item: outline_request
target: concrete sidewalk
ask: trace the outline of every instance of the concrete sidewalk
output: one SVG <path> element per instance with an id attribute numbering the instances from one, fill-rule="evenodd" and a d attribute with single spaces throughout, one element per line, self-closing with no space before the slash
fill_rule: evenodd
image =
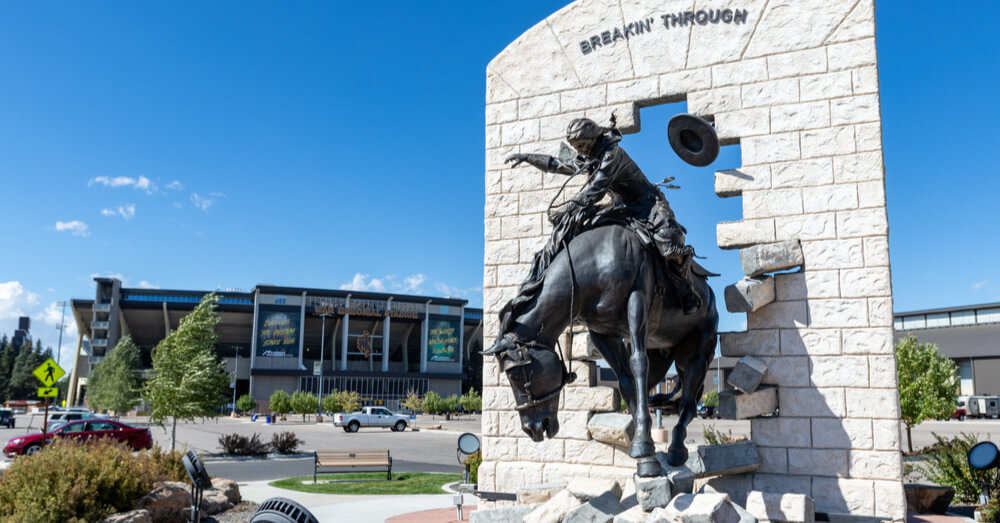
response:
<path id="1" fill-rule="evenodd" d="M 320 521 L 382 522 L 391 517 L 419 511 L 438 509 L 450 509 L 453 518 L 456 514 L 453 502 L 453 493 L 422 495 L 342 495 L 306 493 L 277 488 L 269 486 L 267 481 L 256 481 L 239 484 L 241 496 L 245 500 L 260 503 L 272 497 L 284 497 L 302 504 Z M 478 498 L 467 493 L 463 498 L 464 506 L 472 508 L 477 504 Z"/>

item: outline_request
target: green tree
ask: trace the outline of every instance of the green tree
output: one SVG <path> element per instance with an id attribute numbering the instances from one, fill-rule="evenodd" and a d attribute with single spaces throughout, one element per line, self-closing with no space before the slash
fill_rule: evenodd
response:
<path id="1" fill-rule="evenodd" d="M 444 408 L 444 401 L 439 394 L 434 391 L 428 391 L 423 398 L 423 405 L 425 410 L 432 415 L 441 413 Z"/>
<path id="2" fill-rule="evenodd" d="M 204 296 L 198 306 L 181 320 L 179 327 L 160 342 L 152 351 L 152 375 L 144 387 L 144 396 L 151 406 L 150 420 L 162 426 L 167 417 L 172 418 L 171 441 L 171 451 L 176 447 L 176 425 L 178 419 L 193 421 L 195 417 L 207 417 L 216 415 L 213 409 L 226 403 L 228 395 L 229 375 L 216 355 L 215 348 L 218 336 L 215 330 L 220 320 L 216 307 L 220 296 L 213 292 Z"/>
<path id="3" fill-rule="evenodd" d="M 297 413 L 303 415 L 303 421 L 306 421 L 306 416 L 317 411 L 319 406 L 317 397 L 310 393 L 303 391 L 296 391 L 291 397 L 291 405 L 293 410 Z"/>
<path id="4" fill-rule="evenodd" d="M 129 336 L 124 336 L 102 361 L 97 364 L 88 379 L 88 394 L 89 404 L 95 409 L 113 411 L 119 416 L 137 406 L 141 400 L 142 381 L 141 376 L 141 357 L 139 349 Z"/>
<path id="5" fill-rule="evenodd" d="M 445 413 L 449 414 L 457 412 L 460 405 L 460 400 L 458 394 L 452 394 L 443 400 L 442 408 Z"/>
<path id="6" fill-rule="evenodd" d="M 360 394 L 355 391 L 339 391 L 339 395 L 342 406 L 344 412 L 350 413 L 360 411 L 361 403 Z"/>
<path id="7" fill-rule="evenodd" d="M 269 397 L 269 409 L 273 412 L 281 415 L 285 415 L 292 410 L 291 399 L 287 392 L 281 390 L 277 390 Z"/>
<path id="8" fill-rule="evenodd" d="M 0 403 L 7 401 L 7 391 L 16 355 L 16 348 L 10 343 L 5 333 L 0 340 Z"/>
<path id="9" fill-rule="evenodd" d="M 915 337 L 909 336 L 896 344 L 895 349 L 897 365 L 901 418 L 906 428 L 908 448 L 912 452 L 912 444 L 911 429 L 925 420 L 947 418 L 955 411 L 958 386 L 957 366 L 952 360 L 940 354 L 935 344 L 920 344 Z"/>
<path id="10" fill-rule="evenodd" d="M 481 397 L 477 391 L 473 388 L 470 388 L 470 390 L 460 398 L 460 402 L 464 411 L 469 412 L 476 412 L 481 410 Z"/>
<path id="11" fill-rule="evenodd" d="M 43 385 L 33 374 L 33 371 L 44 362 L 43 354 L 40 348 L 32 348 L 31 342 L 26 340 L 21 346 L 15 359 L 7 389 L 7 399 L 27 399 L 36 397 L 38 387 Z"/>
<path id="12" fill-rule="evenodd" d="M 323 398 L 323 410 L 332 414 L 334 413 L 343 412 L 342 398 L 339 392 L 332 392 Z"/>
<path id="13" fill-rule="evenodd" d="M 413 413 L 422 412 L 424 411 L 424 404 L 423 399 L 418 396 L 415 391 L 409 390 L 406 397 L 401 403 L 402 407 L 409 410 Z"/>
<path id="14" fill-rule="evenodd" d="M 707 407 L 717 407 L 718 405 L 719 397 L 718 390 L 713 389 L 702 395 L 702 404 Z"/>
<path id="15" fill-rule="evenodd" d="M 238 409 L 245 412 L 250 411 L 256 408 L 256 403 L 251 394 L 244 394 L 238 398 L 236 404 Z"/>

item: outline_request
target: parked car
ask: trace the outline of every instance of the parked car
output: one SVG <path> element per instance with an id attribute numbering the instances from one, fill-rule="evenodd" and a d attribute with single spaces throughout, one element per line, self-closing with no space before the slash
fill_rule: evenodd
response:
<path id="1" fill-rule="evenodd" d="M 107 419 L 89 419 L 64 423 L 48 434 L 46 442 L 50 442 L 56 438 L 71 438 L 83 441 L 104 438 L 112 438 L 126 443 L 134 450 L 148 449 L 152 447 L 152 437 L 148 428 L 140 428 Z M 40 432 L 14 438 L 7 443 L 3 450 L 5 457 L 13 457 L 19 455 L 31 455 L 41 450 L 43 436 Z"/>
<path id="2" fill-rule="evenodd" d="M 8 428 L 15 428 L 15 421 L 14 412 L 10 409 L 3 408 L 5 409 L 0 409 L 0 425 L 6 426 Z"/>
<path id="3" fill-rule="evenodd" d="M 956 407 L 955 411 L 951 414 L 950 419 L 957 419 L 960 421 L 964 421 L 969 414 L 967 408 L 969 396 L 958 396 L 956 403 Z"/>
<path id="4" fill-rule="evenodd" d="M 356 432 L 362 427 L 376 427 L 389 428 L 394 431 L 404 431 L 408 423 L 408 417 L 395 414 L 383 407 L 364 407 L 362 411 L 348 414 L 342 413 L 333 415 L 333 422 L 334 426 L 341 427 L 347 432 Z"/>
<path id="5" fill-rule="evenodd" d="M 706 406 L 702 404 L 697 404 L 697 412 L 698 416 L 704 419 L 707 418 L 718 418 L 717 408 L 713 406 Z"/>
<path id="6" fill-rule="evenodd" d="M 74 410 L 70 411 L 56 412 L 55 414 L 50 413 L 46 427 L 49 431 L 58 426 L 71 421 L 83 420 L 97 418 L 99 417 L 87 410 Z"/>

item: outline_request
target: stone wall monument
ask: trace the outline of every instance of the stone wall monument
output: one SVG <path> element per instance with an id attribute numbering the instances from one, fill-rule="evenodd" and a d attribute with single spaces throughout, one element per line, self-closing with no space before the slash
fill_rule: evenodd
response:
<path id="1" fill-rule="evenodd" d="M 748 330 L 721 335 L 724 356 L 755 356 L 767 364 L 766 383 L 778 386 L 780 417 L 753 419 L 750 431 L 763 461 L 751 480 L 756 491 L 806 493 L 815 499 L 816 511 L 903 519 L 905 509 L 898 424 L 899 412 L 892 335 L 892 310 L 873 0 L 577 0 L 529 29 L 487 66 L 485 256 L 484 280 L 485 336 L 491 340 L 498 332 L 497 311 L 515 294 L 535 251 L 543 245 L 550 230 L 544 212 L 563 179 L 526 167 L 507 169 L 502 162 L 511 153 L 548 151 L 556 155 L 568 120 L 585 116 L 603 122 L 615 111 L 622 132 L 638 132 L 640 107 L 687 100 L 687 111 L 713 120 L 724 143 L 740 143 L 742 166 L 715 174 L 716 193 L 722 197 L 743 197 L 743 220 L 717 225 L 718 246 L 739 250 L 748 276 L 766 269 L 799 242 L 802 271 L 756 277 L 774 290 L 774 301 L 747 313 Z M 591 440 L 586 424 L 594 412 L 615 410 L 619 400 L 614 389 L 596 387 L 596 369 L 582 335 L 573 350 L 578 380 L 564 391 L 559 415 L 562 429 L 556 438 L 535 444 L 522 432 L 509 387 L 492 357 L 484 360 L 483 463 L 479 472 L 480 489 L 509 492 L 526 485 L 556 482 L 583 476 L 629 479 L 636 469 L 625 448 Z"/>

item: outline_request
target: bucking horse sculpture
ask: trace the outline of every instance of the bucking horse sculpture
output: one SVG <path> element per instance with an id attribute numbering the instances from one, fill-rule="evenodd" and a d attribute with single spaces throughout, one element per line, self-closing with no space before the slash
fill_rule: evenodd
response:
<path id="1" fill-rule="evenodd" d="M 587 327 L 591 340 L 619 379 L 619 389 L 636 423 L 629 455 L 637 460 L 637 473 L 644 477 L 661 475 L 663 470 L 655 458 L 651 432 L 650 401 L 659 404 L 669 401 L 680 391 L 679 418 L 673 431 L 666 462 L 676 467 L 687 461 L 686 426 L 696 414 L 696 406 L 716 345 L 718 316 L 713 292 L 705 279 L 710 274 L 691 260 L 677 244 L 665 248 L 653 240 L 662 232 L 649 224 L 656 221 L 679 228 L 660 191 L 647 180 L 616 142 L 621 138 L 613 126 L 605 128 L 583 119 L 571 122 L 568 139 L 580 156 L 563 160 L 540 155 L 515 155 L 508 159 L 513 164 L 527 162 L 549 172 L 588 175 L 588 184 L 571 203 L 576 206 L 550 217 L 555 226 L 547 247 L 536 254 L 531 272 L 516 297 L 501 310 L 501 329 L 494 344 L 483 353 L 495 355 L 513 390 L 523 429 L 536 443 L 557 433 L 559 396 L 563 387 L 574 379 L 556 342 L 573 323 Z M 649 388 L 663 379 L 672 364 L 676 365 L 679 380 L 677 388 L 668 395 L 649 398 Z M 598 205 L 598 199 L 611 196 L 612 205 Z M 646 216 L 659 213 L 653 220 Z M 672 259 L 669 254 L 683 254 Z"/>

